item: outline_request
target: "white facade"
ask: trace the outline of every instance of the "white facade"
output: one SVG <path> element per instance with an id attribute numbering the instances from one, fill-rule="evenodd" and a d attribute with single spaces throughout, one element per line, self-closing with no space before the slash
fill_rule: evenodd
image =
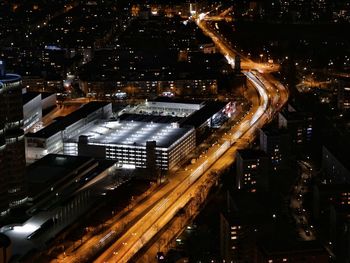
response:
<path id="1" fill-rule="evenodd" d="M 92 126 L 94 122 L 100 119 L 106 119 L 112 116 L 112 107 L 111 103 L 108 104 L 99 106 L 92 110 L 84 116 L 79 116 L 79 111 L 71 113 L 73 114 L 77 114 L 77 120 L 66 125 L 67 119 L 72 117 L 70 115 L 66 116 L 63 120 L 59 121 L 61 123 L 54 123 L 41 130 L 36 133 L 32 134 L 30 133 L 26 135 L 26 159 L 28 164 L 36 160 L 40 159 L 46 155 L 52 153 L 63 153 L 63 141 L 71 138 L 81 133 Z"/>
<path id="2" fill-rule="evenodd" d="M 32 126 L 41 121 L 42 117 L 42 108 L 41 95 L 39 92 L 34 98 L 23 105 L 23 114 L 24 120 L 23 129 L 26 133 Z"/>
<path id="3" fill-rule="evenodd" d="M 178 128 L 178 126 L 173 124 L 168 124 L 126 121 L 108 121 L 93 126 L 80 135 L 84 136 L 85 141 L 79 140 L 79 136 L 64 142 L 64 153 L 68 155 L 81 155 L 115 160 L 122 164 L 142 168 L 147 168 L 147 159 L 150 155 L 147 152 L 146 142 L 152 141 L 156 142 L 155 152 L 156 158 L 156 166 L 163 170 L 170 170 L 187 157 L 194 149 L 196 144 L 195 139 L 195 132 L 194 128 Z"/>

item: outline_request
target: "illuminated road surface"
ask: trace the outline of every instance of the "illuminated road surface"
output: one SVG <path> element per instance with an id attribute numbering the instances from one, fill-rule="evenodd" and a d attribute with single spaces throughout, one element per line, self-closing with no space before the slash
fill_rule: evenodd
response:
<path id="1" fill-rule="evenodd" d="M 125 224 L 131 225 L 95 262 L 127 262 L 153 237 L 174 217 L 179 210 L 187 204 L 205 181 L 213 177 L 213 172 L 227 168 L 233 161 L 236 150 L 247 145 L 253 139 L 258 128 L 261 127 L 270 120 L 274 113 L 286 102 L 288 95 L 283 86 L 278 83 L 268 79 L 266 75 L 259 74 L 258 72 L 245 72 L 248 79 L 255 88 L 258 94 L 258 98 L 257 102 L 243 119 L 221 138 L 218 143 L 209 148 L 205 158 L 200 158 L 196 164 L 191 165 L 184 170 L 178 172 L 169 178 L 169 183 L 160 190 L 156 192 L 146 201 L 134 207 L 130 214 L 118 220 L 102 234 L 92 237 L 79 249 L 74 254 L 61 257 L 59 261 L 64 262 L 71 262 L 78 261 L 95 248 L 102 247 L 112 238 L 116 235 Z M 217 37 L 213 39 L 216 45 L 220 46 L 220 50 L 224 53 L 228 61 L 232 63 L 235 53 L 227 44 Z M 263 72 L 264 66 L 259 67 L 259 71 Z"/>
<path id="2" fill-rule="evenodd" d="M 171 220 L 175 216 L 177 212 L 187 204 L 198 190 L 201 185 L 209 176 L 213 176 L 211 172 L 226 168 L 228 164 L 231 164 L 237 149 L 253 139 L 257 128 L 261 127 L 268 122 L 279 107 L 286 102 L 288 95 L 285 91 L 284 87 L 276 85 L 278 83 L 271 83 L 262 75 L 256 72 L 244 72 L 248 79 L 256 89 L 259 97 L 259 104 L 254 106 L 242 121 L 236 125 L 222 138 L 218 144 L 211 147 L 207 153 L 207 157 L 200 161 L 195 169 L 187 170 L 188 174 L 180 183 L 178 183 L 171 193 L 163 197 L 152 209 L 136 222 L 110 247 L 94 262 L 127 262 Z M 228 62 L 232 61 L 234 52 L 216 37 L 216 44 L 221 45 L 221 50 L 225 52 Z"/>

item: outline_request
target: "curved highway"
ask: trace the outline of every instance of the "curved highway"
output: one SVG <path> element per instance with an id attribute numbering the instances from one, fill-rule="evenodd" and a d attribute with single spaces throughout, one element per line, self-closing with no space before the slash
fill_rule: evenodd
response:
<path id="1" fill-rule="evenodd" d="M 214 180 L 216 172 L 225 169 L 233 163 L 237 149 L 246 147 L 248 142 L 254 139 L 257 130 L 269 121 L 288 99 L 288 92 L 281 84 L 269 75 L 262 73 L 265 66 L 254 68 L 244 73 L 249 81 L 256 91 L 256 97 L 251 100 L 253 105 L 247 114 L 235 125 L 229 131 L 222 135 L 221 139 L 210 147 L 203 158 L 185 168 L 178 171 L 169 177 L 169 183 L 156 191 L 144 202 L 135 205 L 133 211 L 111 225 L 101 234 L 94 236 L 72 254 L 59 256 L 58 262 L 84 262 L 93 251 L 106 250 L 94 261 L 102 263 L 128 262 L 148 242 L 176 215 L 179 210 L 185 206 L 200 189 L 202 185 Z M 198 25 L 206 34 L 210 36 L 230 63 L 234 62 L 235 51 L 220 37 L 207 26 L 206 22 L 197 20 Z M 249 65 L 260 65 L 254 62 Z"/>

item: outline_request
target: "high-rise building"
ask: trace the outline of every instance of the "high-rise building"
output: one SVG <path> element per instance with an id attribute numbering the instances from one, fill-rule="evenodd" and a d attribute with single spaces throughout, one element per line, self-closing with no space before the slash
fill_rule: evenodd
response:
<path id="1" fill-rule="evenodd" d="M 269 126 L 260 130 L 260 149 L 266 153 L 269 157 L 271 165 L 272 165 L 272 169 L 276 171 L 282 169 L 288 169 L 289 167 L 290 143 L 290 137 L 288 133 L 285 129 L 278 129 L 274 127 Z"/>
<path id="2" fill-rule="evenodd" d="M 24 188 L 25 153 L 24 137 L 24 133 L 21 128 L 23 124 L 22 95 L 22 87 L 21 76 L 14 74 L 7 74 L 5 68 L 5 63 L 0 60 L 0 145 L 0 215 L 5 215 L 11 207 L 15 207 L 25 202 L 26 198 Z"/>
<path id="3" fill-rule="evenodd" d="M 237 188 L 248 192 L 265 191 L 268 189 L 269 182 L 268 177 L 268 157 L 263 151 L 257 150 L 247 149 L 237 150 L 236 158 L 237 156 L 236 167 L 237 171 L 236 184 Z"/>
<path id="4" fill-rule="evenodd" d="M 288 107 L 283 111 L 279 113 L 278 122 L 278 126 L 281 130 L 282 128 L 287 129 L 290 136 L 292 149 L 293 152 L 303 151 L 311 142 L 313 133 L 313 122 L 314 122 L 312 114 L 307 112 L 303 112 L 297 111 L 289 104 Z"/>

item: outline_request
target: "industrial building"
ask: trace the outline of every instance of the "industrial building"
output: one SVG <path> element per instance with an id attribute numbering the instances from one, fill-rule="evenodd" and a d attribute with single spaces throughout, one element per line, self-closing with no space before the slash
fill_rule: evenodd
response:
<path id="1" fill-rule="evenodd" d="M 163 170 L 168 170 L 173 168 L 194 150 L 195 146 L 195 131 L 193 127 L 185 127 L 181 128 L 175 123 L 159 123 L 136 121 L 105 121 L 92 126 L 88 129 L 72 138 L 64 142 L 64 153 L 70 155 L 82 155 L 115 160 L 121 164 L 134 166 L 146 169 L 149 156 L 148 152 L 150 147 L 150 142 L 155 142 L 156 163 L 157 167 Z"/>
<path id="2" fill-rule="evenodd" d="M 63 141 L 72 138 L 89 127 L 93 126 L 95 121 L 102 119 L 107 119 L 112 116 L 112 107 L 111 103 L 99 102 L 90 102 L 74 112 L 56 121 L 35 133 L 28 133 L 26 136 L 26 158 L 29 163 L 39 159 L 50 153 L 63 153 Z"/>

